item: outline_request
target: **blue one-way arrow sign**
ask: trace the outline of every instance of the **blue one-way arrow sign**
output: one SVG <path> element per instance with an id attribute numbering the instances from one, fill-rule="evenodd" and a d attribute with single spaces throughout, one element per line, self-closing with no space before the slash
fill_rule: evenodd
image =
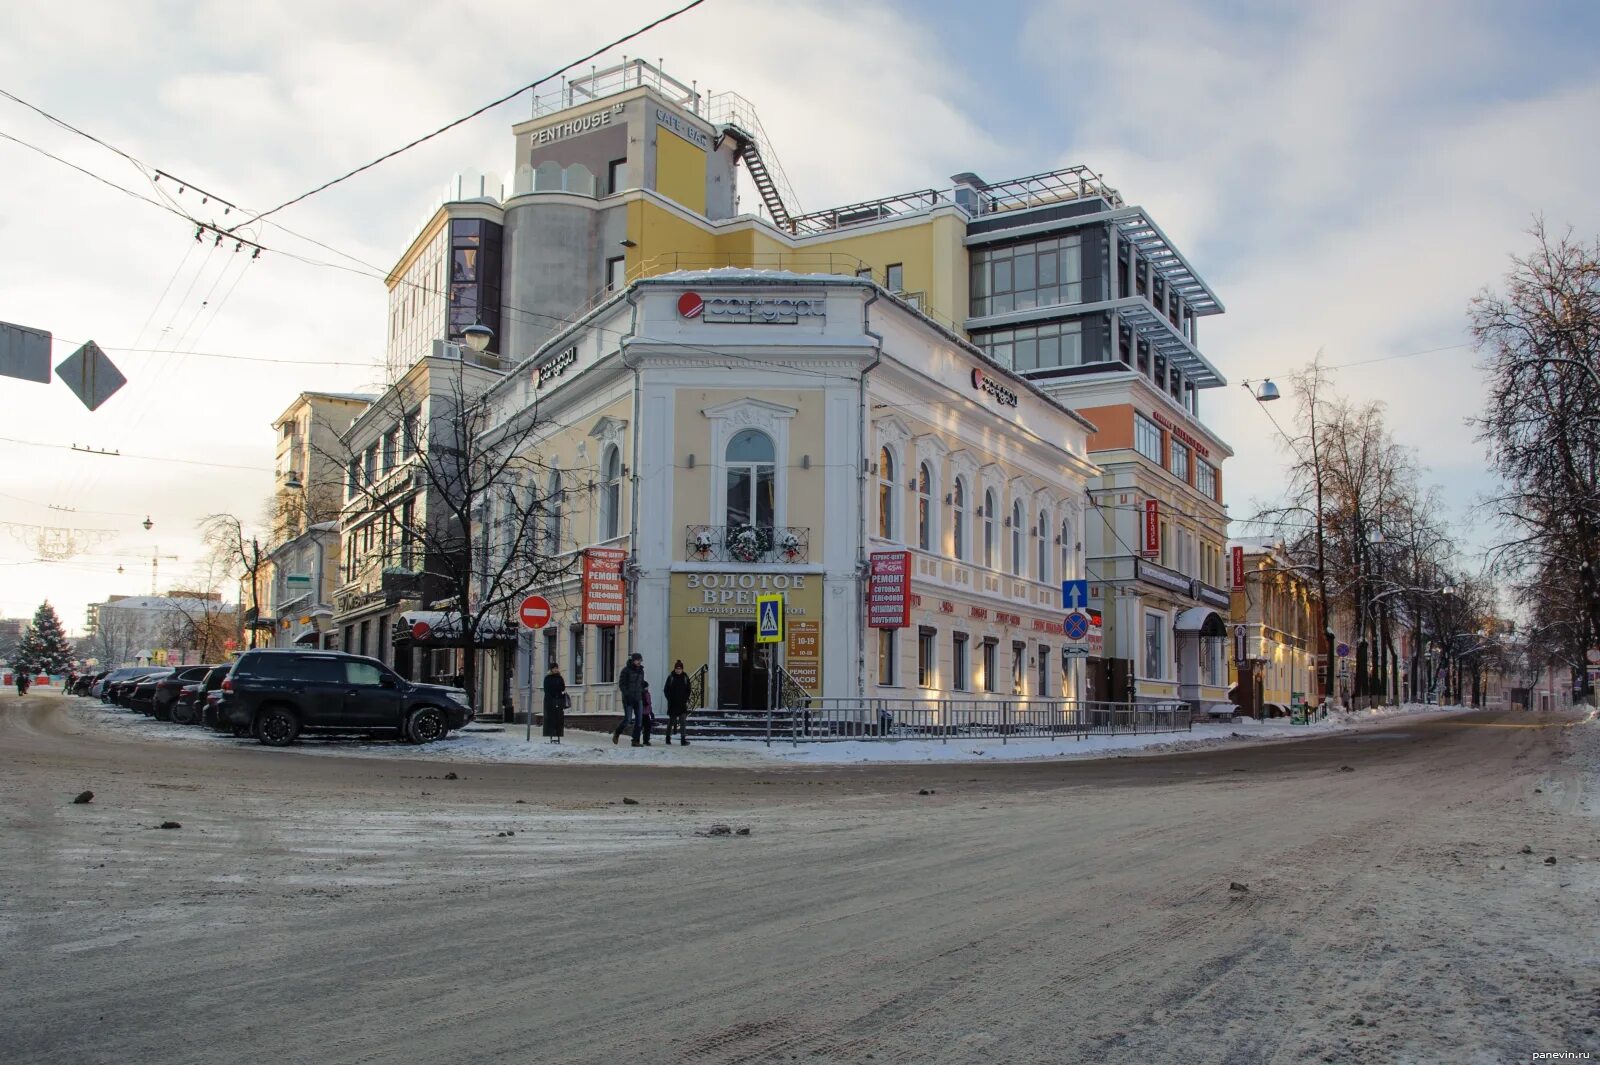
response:
<path id="1" fill-rule="evenodd" d="M 1089 605 L 1088 580 L 1063 580 L 1062 585 L 1062 604 L 1065 609 L 1070 610 L 1085 608 Z"/>

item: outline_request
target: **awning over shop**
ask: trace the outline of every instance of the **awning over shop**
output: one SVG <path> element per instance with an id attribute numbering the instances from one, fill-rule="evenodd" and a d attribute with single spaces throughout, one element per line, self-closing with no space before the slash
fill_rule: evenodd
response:
<path id="1" fill-rule="evenodd" d="M 1226 636 L 1226 625 L 1216 611 L 1207 607 L 1196 607 L 1186 609 L 1179 613 L 1175 622 L 1175 630 L 1181 633 L 1195 632 L 1204 637 L 1220 638 Z"/>
<path id="2" fill-rule="evenodd" d="M 396 620 L 392 637 L 394 643 L 426 647 L 465 647 L 462 619 L 458 613 L 451 611 L 432 611 L 418 610 L 403 612 Z M 487 614 L 478 620 L 476 628 L 476 642 L 479 647 L 492 646 L 514 646 L 517 639 L 516 627 L 506 619 Z"/>

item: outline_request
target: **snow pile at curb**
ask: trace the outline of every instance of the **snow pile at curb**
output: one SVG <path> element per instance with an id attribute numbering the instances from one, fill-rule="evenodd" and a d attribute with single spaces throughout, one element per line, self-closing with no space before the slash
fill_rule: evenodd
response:
<path id="1" fill-rule="evenodd" d="M 1409 704 L 1369 711 L 1333 712 L 1324 720 L 1296 726 L 1281 718 L 1260 722 L 1245 718 L 1228 723 L 1199 723 L 1189 732 L 1015 740 L 985 739 L 854 741 L 793 744 L 775 739 L 770 747 L 759 741 L 699 741 L 687 748 L 665 745 L 658 734 L 652 746 L 633 748 L 627 739 L 614 746 L 608 734 L 570 731 L 560 745 L 547 742 L 537 731 L 528 743 L 524 726 L 508 726 L 502 731 L 458 731 L 435 743 L 417 747 L 395 742 L 340 738 L 303 740 L 294 750 L 307 754 L 441 762 L 680 767 L 756 768 L 764 764 L 827 765 L 832 764 L 1057 760 L 1172 753 L 1211 747 L 1312 738 L 1403 718 L 1422 719 L 1459 713 L 1462 708 Z M 157 722 L 140 714 L 110 709 L 93 699 L 74 699 L 74 715 L 94 727 L 112 729 L 141 738 L 263 750 L 252 740 L 239 740 L 196 727 Z"/>

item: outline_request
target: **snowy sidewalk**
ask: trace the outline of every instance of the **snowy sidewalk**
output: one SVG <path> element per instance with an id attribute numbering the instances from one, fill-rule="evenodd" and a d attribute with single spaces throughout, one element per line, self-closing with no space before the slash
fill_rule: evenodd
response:
<path id="1" fill-rule="evenodd" d="M 614 746 L 608 734 L 570 731 L 561 744 L 551 744 L 535 731 L 530 743 L 524 726 L 477 724 L 426 746 L 342 738 L 303 740 L 294 750 L 308 754 L 399 759 L 434 762 L 676 766 L 736 768 L 775 764 L 831 765 L 870 763 L 981 762 L 1091 758 L 1135 754 L 1144 755 L 1310 738 L 1386 724 L 1452 715 L 1468 708 L 1410 704 L 1367 711 L 1335 712 L 1328 719 L 1296 726 L 1283 719 L 1196 724 L 1189 732 L 1002 741 L 998 738 L 935 740 L 847 741 L 792 744 L 775 738 L 770 747 L 759 741 L 696 741 L 688 748 L 665 745 L 658 735 L 650 747 L 633 748 L 626 738 Z M 249 743 L 196 727 L 161 723 L 136 713 L 108 709 L 96 700 L 74 698 L 72 714 L 89 725 L 162 741 L 233 746 Z"/>

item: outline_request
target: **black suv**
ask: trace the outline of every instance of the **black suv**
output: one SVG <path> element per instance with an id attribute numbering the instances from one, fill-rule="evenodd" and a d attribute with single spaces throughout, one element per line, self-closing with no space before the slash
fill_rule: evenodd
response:
<path id="1" fill-rule="evenodd" d="M 247 730 L 268 746 L 288 746 L 303 732 L 392 734 L 411 743 L 426 743 L 443 738 L 449 730 L 463 727 L 474 718 L 465 693 L 459 689 L 409 682 L 376 660 L 338 652 L 282 650 L 249 650 L 238 658 L 224 682 L 223 712 L 237 731 Z"/>

